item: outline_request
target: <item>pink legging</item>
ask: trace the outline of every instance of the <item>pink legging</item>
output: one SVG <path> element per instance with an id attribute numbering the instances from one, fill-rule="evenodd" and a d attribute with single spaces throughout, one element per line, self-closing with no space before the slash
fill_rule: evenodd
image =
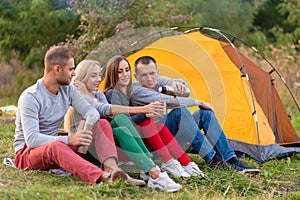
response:
<path id="1" fill-rule="evenodd" d="M 144 141 L 148 149 L 152 149 L 156 151 L 162 162 L 166 162 L 170 160 L 174 157 L 175 158 L 184 166 L 188 165 L 191 161 L 189 157 L 181 147 L 169 130 L 164 124 L 160 123 L 155 123 L 155 121 L 149 118 L 142 122 L 138 125 L 136 125 L 136 128 L 140 134 Z"/>
<path id="2" fill-rule="evenodd" d="M 77 152 L 78 147 L 70 146 L 60 141 L 56 140 L 44 145 L 31 149 L 25 145 L 24 148 L 16 152 L 15 160 L 14 162 L 17 168 L 27 170 L 45 170 L 58 168 L 62 167 L 68 172 L 78 177 L 83 181 L 91 184 L 95 183 L 103 173 L 101 169 L 82 158 Z M 117 154 L 112 131 L 111 127 L 108 121 L 100 118 L 94 126 L 93 135 L 94 140 L 92 145 L 95 145 L 96 152 L 100 162 L 104 162 L 107 158 L 114 157 L 117 161 Z"/>

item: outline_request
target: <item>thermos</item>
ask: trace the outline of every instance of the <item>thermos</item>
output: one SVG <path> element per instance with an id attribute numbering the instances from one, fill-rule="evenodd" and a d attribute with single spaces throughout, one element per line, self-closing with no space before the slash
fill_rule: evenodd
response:
<path id="1" fill-rule="evenodd" d="M 186 88 L 185 93 L 182 94 L 177 92 L 177 91 L 174 90 L 173 86 L 160 86 L 159 88 L 159 92 L 163 94 L 170 95 L 174 96 L 187 97 L 190 95 L 190 89 L 188 88 Z"/>

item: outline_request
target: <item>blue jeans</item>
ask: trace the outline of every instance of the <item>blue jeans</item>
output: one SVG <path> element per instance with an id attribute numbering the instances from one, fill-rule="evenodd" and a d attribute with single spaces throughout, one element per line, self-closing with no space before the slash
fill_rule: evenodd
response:
<path id="1" fill-rule="evenodd" d="M 231 158 L 236 156 L 229 143 L 213 112 L 210 110 L 206 110 L 202 109 L 195 112 L 192 116 L 186 107 L 182 107 L 173 109 L 164 119 L 164 123 L 175 137 L 183 149 L 187 149 L 188 145 L 192 145 L 194 149 L 205 161 L 207 164 L 211 161 L 215 154 L 226 161 Z M 202 129 L 205 134 L 201 131 Z"/>

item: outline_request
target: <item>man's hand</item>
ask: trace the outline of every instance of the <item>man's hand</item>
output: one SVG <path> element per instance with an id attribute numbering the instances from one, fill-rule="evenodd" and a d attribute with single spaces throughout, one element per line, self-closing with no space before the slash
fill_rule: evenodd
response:
<path id="1" fill-rule="evenodd" d="M 179 81 L 174 81 L 172 84 L 172 86 L 177 93 L 184 94 L 186 91 L 186 85 L 183 83 Z"/>
<path id="2" fill-rule="evenodd" d="M 212 105 L 206 102 L 200 100 L 196 100 L 195 103 L 200 109 L 205 109 L 214 111 L 214 109 Z"/>
<path id="3" fill-rule="evenodd" d="M 68 145 L 73 146 L 90 146 L 92 142 L 93 138 L 92 136 L 92 132 L 87 130 L 79 130 L 81 131 L 77 131 L 75 134 L 68 136 Z"/>

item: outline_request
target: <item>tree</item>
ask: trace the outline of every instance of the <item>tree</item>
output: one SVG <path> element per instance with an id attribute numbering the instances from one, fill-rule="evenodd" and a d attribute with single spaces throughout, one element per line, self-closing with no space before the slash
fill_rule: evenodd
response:
<path id="1" fill-rule="evenodd" d="M 299 23 L 300 15 L 299 8 L 300 10 L 300 5 L 299 1 L 277 0 L 268 0 L 259 10 L 259 12 L 255 15 L 255 19 L 253 23 L 254 27 L 256 27 L 264 33 L 268 39 L 269 43 L 271 43 L 279 45 L 294 44 L 298 45 L 298 42 L 300 38 L 300 27 Z"/>
<path id="2" fill-rule="evenodd" d="M 68 44 L 72 45 L 75 52 L 77 60 L 83 60 L 87 54 L 105 38 L 108 38 L 114 35 L 118 32 L 123 31 L 130 28 L 151 27 L 157 26 L 162 27 L 169 27 L 173 25 L 183 24 L 190 20 L 189 16 L 181 13 L 178 7 L 173 3 L 166 0 L 159 1 L 131 0 L 72 0 L 71 2 L 74 12 L 80 16 L 81 23 L 79 27 L 81 33 L 80 37 L 69 38 Z"/>
<path id="3" fill-rule="evenodd" d="M 25 61 L 28 66 L 36 65 L 40 66 L 42 65 L 43 55 L 48 47 L 61 42 L 64 42 L 67 35 L 76 33 L 76 29 L 79 24 L 78 16 L 75 15 L 68 9 L 67 0 L 57 0 L 53 1 L 41 0 L 2 0 L 0 4 L 0 49 L 1 55 L 9 61 L 12 55 L 18 55 L 21 60 Z"/>

